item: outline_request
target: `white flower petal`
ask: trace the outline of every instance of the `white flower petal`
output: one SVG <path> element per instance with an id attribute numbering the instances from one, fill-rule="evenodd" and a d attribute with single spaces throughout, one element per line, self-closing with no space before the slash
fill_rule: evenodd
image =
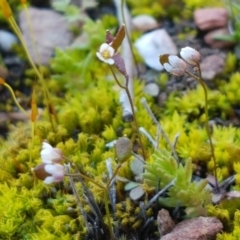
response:
<path id="1" fill-rule="evenodd" d="M 113 65 L 114 63 L 114 59 L 110 58 L 106 59 L 105 58 L 105 62 L 109 64 L 109 65 Z"/>
<path id="2" fill-rule="evenodd" d="M 171 72 L 173 69 L 173 67 L 168 63 L 164 63 L 163 67 L 164 67 L 167 72 L 171 73 Z"/>
<path id="3" fill-rule="evenodd" d="M 43 142 L 42 145 L 42 149 L 52 149 L 52 147 L 49 143 L 45 142 Z"/>
<path id="4" fill-rule="evenodd" d="M 50 164 L 56 162 L 60 162 L 62 159 L 62 153 L 60 149 L 56 148 L 54 148 L 49 144 L 45 142 L 43 142 L 42 147 L 42 149 L 40 153 L 43 164 L 44 163 Z"/>
<path id="5" fill-rule="evenodd" d="M 168 58 L 169 62 L 170 65 L 174 68 L 178 66 L 179 66 L 179 62 L 182 60 L 180 58 L 174 55 L 170 55 Z"/>
<path id="6" fill-rule="evenodd" d="M 49 150 L 42 150 L 41 153 L 41 158 L 43 163 L 52 163 L 51 151 L 50 153 Z"/>
<path id="7" fill-rule="evenodd" d="M 64 167 L 60 164 L 46 164 L 44 168 L 46 172 L 53 175 L 54 174 L 58 172 L 64 172 Z"/>
<path id="8" fill-rule="evenodd" d="M 100 47 L 99 52 L 102 53 L 104 51 L 108 49 L 109 45 L 107 43 L 103 43 Z"/>
<path id="9" fill-rule="evenodd" d="M 96 52 L 96 55 L 99 59 L 100 60 L 104 62 L 105 62 L 105 58 L 102 58 L 104 57 L 100 54 L 102 53 Z"/>
<path id="10" fill-rule="evenodd" d="M 64 172 L 58 172 L 53 174 L 54 182 L 59 182 L 63 181 L 64 177 Z"/>
<path id="11" fill-rule="evenodd" d="M 110 65 L 113 65 L 114 63 L 114 59 L 110 58 L 105 58 L 98 52 L 97 51 L 96 55 L 99 59 L 100 60 Z"/>
<path id="12" fill-rule="evenodd" d="M 44 183 L 49 184 L 53 183 L 54 181 L 54 177 L 50 176 L 49 176 L 45 178 Z"/>
<path id="13" fill-rule="evenodd" d="M 54 164 L 47 164 L 44 166 L 45 172 L 47 172 L 48 174 L 52 174 L 51 175 L 55 173 L 56 169 L 56 168 Z"/>

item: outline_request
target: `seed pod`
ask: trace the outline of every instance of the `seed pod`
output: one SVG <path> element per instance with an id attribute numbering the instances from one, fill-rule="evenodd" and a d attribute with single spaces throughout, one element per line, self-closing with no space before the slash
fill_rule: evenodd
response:
<path id="1" fill-rule="evenodd" d="M 125 137 L 122 137 L 118 139 L 115 146 L 117 161 L 120 163 L 122 163 L 126 161 L 132 154 L 132 143 L 129 138 Z"/>

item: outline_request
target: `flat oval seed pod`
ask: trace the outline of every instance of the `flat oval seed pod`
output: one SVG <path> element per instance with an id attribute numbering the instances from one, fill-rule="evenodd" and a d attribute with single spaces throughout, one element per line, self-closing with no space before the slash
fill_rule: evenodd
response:
<path id="1" fill-rule="evenodd" d="M 122 163 L 126 161 L 130 156 L 131 158 L 132 152 L 132 143 L 129 138 L 125 137 L 122 137 L 118 139 L 115 146 L 117 161 L 120 163 Z"/>

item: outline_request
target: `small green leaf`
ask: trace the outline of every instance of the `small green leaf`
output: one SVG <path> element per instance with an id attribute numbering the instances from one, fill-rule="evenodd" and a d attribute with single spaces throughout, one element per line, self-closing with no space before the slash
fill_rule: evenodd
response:
<path id="1" fill-rule="evenodd" d="M 137 186 L 137 187 L 131 190 L 129 195 L 132 200 L 134 201 L 138 200 L 145 194 L 143 188 L 141 186 Z"/>
<path id="2" fill-rule="evenodd" d="M 131 182 L 127 183 L 124 187 L 124 190 L 127 191 L 132 190 L 132 189 L 137 187 L 139 184 L 135 182 Z"/>

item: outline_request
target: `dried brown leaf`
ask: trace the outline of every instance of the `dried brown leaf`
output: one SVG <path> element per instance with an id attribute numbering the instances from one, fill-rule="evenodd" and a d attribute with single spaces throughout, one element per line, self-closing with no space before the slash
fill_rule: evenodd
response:
<path id="1" fill-rule="evenodd" d="M 125 37 L 125 25 L 122 25 L 119 29 L 111 44 L 111 45 L 115 50 L 116 52 L 120 46 L 121 46 L 122 42 Z"/>

